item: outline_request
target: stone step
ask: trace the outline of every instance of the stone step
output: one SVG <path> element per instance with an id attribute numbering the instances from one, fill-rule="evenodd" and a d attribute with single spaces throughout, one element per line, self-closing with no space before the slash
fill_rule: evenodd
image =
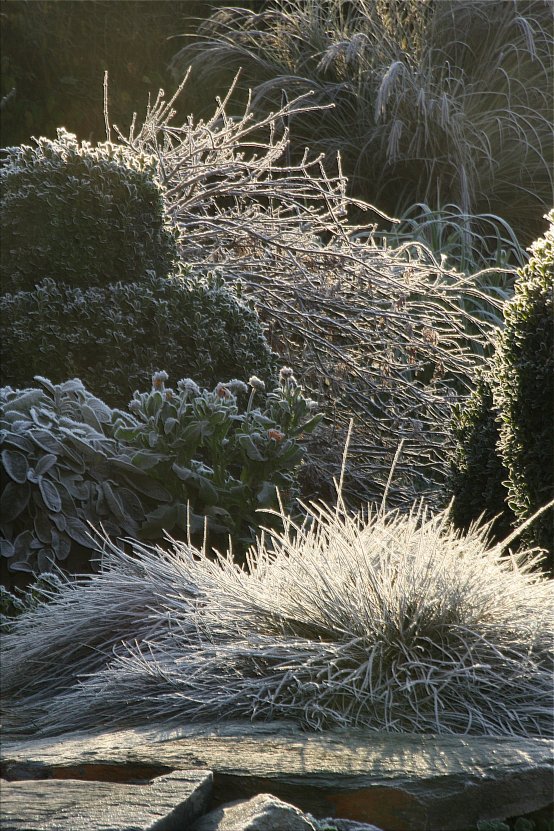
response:
<path id="1" fill-rule="evenodd" d="M 49 739 L 3 740 L 1 754 L 6 776 L 36 775 L 42 771 L 116 766 L 157 765 L 175 769 L 205 769 L 214 771 L 214 799 L 215 805 L 267 792 L 317 817 L 339 817 L 377 825 L 387 831 L 460 831 L 483 820 L 522 815 L 548 806 L 552 802 L 554 741 L 538 739 L 374 733 L 360 730 L 336 731 L 307 734 L 289 722 L 265 724 L 229 722 L 213 724 L 195 724 L 172 730 L 160 725 L 115 732 L 77 733 Z"/>
<path id="2" fill-rule="evenodd" d="M 212 788 L 212 777 L 209 771 L 177 771 L 158 778 L 147 784 L 126 784 L 95 781 L 61 780 L 53 779 L 18 781 L 0 781 L 1 824 L 2 831 L 183 831 L 193 825 L 207 810 Z"/>

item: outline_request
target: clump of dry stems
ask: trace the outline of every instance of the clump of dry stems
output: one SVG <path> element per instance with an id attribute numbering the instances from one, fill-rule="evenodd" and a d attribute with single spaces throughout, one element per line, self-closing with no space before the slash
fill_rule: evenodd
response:
<path id="1" fill-rule="evenodd" d="M 242 116 L 231 118 L 226 111 L 232 88 L 210 119 L 173 125 L 175 96 L 166 103 L 162 92 L 149 108 L 139 129 L 134 121 L 127 136 L 116 128 L 119 140 L 137 152 L 156 155 L 168 210 L 181 233 L 181 259 L 196 272 L 216 269 L 254 304 L 266 326 L 271 345 L 323 404 L 327 415 L 326 448 L 340 448 L 351 416 L 356 424 L 345 488 L 363 499 L 379 499 L 396 449 L 403 439 L 404 451 L 391 492 L 392 504 L 407 504 L 417 493 L 432 496 L 444 476 L 450 407 L 469 390 L 474 370 L 482 362 L 493 326 L 468 311 L 472 304 L 497 302 L 479 292 L 473 280 L 445 269 L 422 244 L 389 251 L 349 224 L 345 176 L 328 177 L 321 158 L 307 152 L 298 164 L 289 160 L 289 113 L 310 109 L 310 95 L 301 96 L 266 117 L 257 118 L 248 102 Z M 330 450 L 330 459 L 322 459 L 319 473 L 330 480 L 340 464 L 340 451 Z M 356 207 L 374 218 L 378 210 L 357 201 Z"/>

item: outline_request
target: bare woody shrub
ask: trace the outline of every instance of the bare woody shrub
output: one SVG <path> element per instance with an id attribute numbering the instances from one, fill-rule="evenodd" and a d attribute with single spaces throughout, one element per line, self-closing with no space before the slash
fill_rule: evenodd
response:
<path id="1" fill-rule="evenodd" d="M 465 537 L 452 530 L 443 513 L 431 518 L 422 509 L 403 516 L 395 512 L 351 517 L 340 505 L 337 509 L 313 508 L 311 526 L 287 527 L 283 535 L 273 535 L 271 547 L 262 536 L 250 553 L 250 572 L 242 570 L 228 556 L 214 560 L 181 542 L 171 552 L 132 543 L 132 555 L 106 543 L 102 573 L 44 594 L 51 599 L 18 617 L 4 642 L 3 681 L 9 724 L 17 729 L 24 725 L 48 734 L 103 725 L 120 726 L 160 721 L 168 725 L 213 718 L 292 719 L 308 730 L 355 726 L 384 731 L 455 734 L 547 736 L 552 733 L 552 583 L 534 570 L 525 556 L 501 558 L 501 547 L 487 548 L 484 529 L 472 528 Z"/>
<path id="2" fill-rule="evenodd" d="M 443 268 L 423 245 L 410 245 L 391 252 L 374 243 L 370 234 L 349 224 L 345 177 L 328 177 L 320 157 L 311 158 L 307 150 L 300 163 L 290 163 L 287 119 L 291 112 L 310 110 L 310 96 L 298 98 L 266 117 L 256 118 L 248 102 L 241 117 L 231 118 L 226 112 L 232 89 L 209 120 L 173 125 L 175 96 L 166 103 L 162 93 L 148 108 L 141 127 L 134 121 L 126 137 L 114 126 L 122 143 L 137 152 L 156 156 L 168 210 L 181 231 L 181 258 L 197 272 L 220 269 L 226 279 L 253 302 L 267 327 L 268 340 L 284 361 L 296 367 L 303 384 L 327 407 L 326 450 L 315 459 L 312 480 L 331 480 L 340 465 L 340 450 L 348 422 L 353 414 L 356 425 L 344 493 L 356 493 L 363 501 L 380 497 L 391 462 L 401 440 L 405 448 L 390 495 L 393 504 L 410 502 L 415 493 L 432 495 L 445 473 L 445 448 L 451 404 L 464 396 L 489 341 L 491 327 L 486 315 L 473 315 L 477 303 L 498 310 L 498 302 L 479 293 L 474 281 Z M 355 203 L 360 210 L 376 211 L 363 203 Z M 106 111 L 109 138 L 111 129 Z"/>

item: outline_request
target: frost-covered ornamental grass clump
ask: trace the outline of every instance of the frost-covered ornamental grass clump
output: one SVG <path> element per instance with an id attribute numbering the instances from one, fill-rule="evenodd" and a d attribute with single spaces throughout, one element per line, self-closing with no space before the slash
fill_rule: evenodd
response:
<path id="1" fill-rule="evenodd" d="M 462 537 L 451 529 L 444 514 L 429 518 L 422 509 L 405 516 L 393 513 L 351 518 L 341 510 L 313 509 L 311 526 L 273 538 L 273 553 L 263 536 L 251 552 L 250 571 L 241 570 L 228 558 L 213 559 L 181 543 L 167 553 L 134 543 L 134 557 L 113 546 L 104 552 L 104 572 L 52 594 L 51 601 L 18 617 L 4 643 L 3 678 L 10 720 L 49 733 L 106 725 L 129 725 L 158 719 L 166 723 L 218 718 L 293 719 L 307 729 L 347 726 L 398 732 L 545 736 L 552 733 L 552 584 L 520 557 L 501 557 L 500 548 L 487 549 L 484 530 L 474 529 Z"/>

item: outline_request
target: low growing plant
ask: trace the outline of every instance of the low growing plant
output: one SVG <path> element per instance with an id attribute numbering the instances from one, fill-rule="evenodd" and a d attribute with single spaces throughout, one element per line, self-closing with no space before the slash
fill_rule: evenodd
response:
<path id="1" fill-rule="evenodd" d="M 314 412 L 315 402 L 305 398 L 290 369 L 282 368 L 278 387 L 268 394 L 262 406 L 254 406 L 255 397 L 260 397 L 265 385 L 258 377 L 251 377 L 248 384 L 236 379 L 217 385 L 213 391 L 201 390 L 191 378 L 178 381 L 177 390 L 165 387 L 166 372 L 155 373 L 151 393 L 135 393 L 129 407 L 135 419 L 132 425 L 127 418 L 115 421 L 114 437 L 135 450 L 131 462 L 169 490 L 173 501 L 151 514 L 140 531 L 143 538 L 160 538 L 162 531 L 202 532 L 204 524 L 212 542 L 219 538 L 225 548 L 229 537 L 238 558 L 252 542 L 254 529 L 271 519 L 257 511 L 277 508 L 279 491 L 284 504 L 291 508 L 296 490 L 295 470 L 303 457 L 298 439 L 312 432 L 323 416 Z M 248 395 L 246 405 L 243 409 L 238 403 Z"/>
<path id="2" fill-rule="evenodd" d="M 13 390 L 8 387 L 0 389 L 1 483 L 1 550 L 4 582 L 12 572 L 22 572 L 27 575 L 49 572 L 56 566 L 72 572 L 89 570 L 94 561 L 95 544 L 90 535 L 90 524 L 101 526 L 113 537 L 137 536 L 144 519 L 154 507 L 171 498 L 168 491 L 133 464 L 120 443 L 113 439 L 111 425 L 117 413 L 85 389 L 77 378 L 55 386 L 46 379 L 37 378 L 41 386 L 35 389 Z"/>
<path id="3" fill-rule="evenodd" d="M 157 177 L 157 161 L 145 154 L 141 157 L 109 142 L 93 146 L 60 128 L 56 139 L 38 138 L 33 146 L 23 145 L 6 149 L 0 169 L 0 202 L 3 243 L 0 258 L 0 275 L 4 292 L 34 289 L 36 282 L 48 277 L 85 288 L 120 281 L 134 282 L 150 270 L 164 277 L 174 268 L 177 257 L 177 232 L 165 211 L 163 194 Z"/>
<path id="4" fill-rule="evenodd" d="M 271 352 L 255 310 L 240 300 L 217 272 L 194 277 L 183 270 L 167 278 L 148 273 L 141 281 L 86 288 L 69 286 L 50 279 L 44 280 L 33 290 L 0 296 L 0 313 L 4 334 L 2 346 L 2 383 L 17 388 L 28 386 L 35 375 L 45 375 L 58 384 L 70 377 L 79 377 L 88 389 L 110 405 L 125 408 L 136 389 L 148 388 L 152 374 L 168 365 L 175 377 L 191 375 L 200 385 L 211 387 L 223 378 L 239 376 L 246 367 L 270 384 L 275 372 L 275 356 Z"/>
<path id="5" fill-rule="evenodd" d="M 313 412 L 314 402 L 305 398 L 291 371 L 284 367 L 278 387 L 264 398 L 262 408 L 253 405 L 255 396 L 261 394 L 265 384 L 253 375 L 249 386 L 238 380 L 218 384 L 213 391 L 201 390 L 190 378 L 179 382 L 177 391 L 165 388 L 165 372 L 154 374 L 151 393 L 135 393 L 128 413 L 112 409 L 85 389 L 78 379 L 54 385 L 46 379 L 37 378 L 42 388 L 15 391 L 8 387 L 0 390 L 2 483 L 1 553 L 10 573 L 42 574 L 58 566 L 76 573 L 96 565 L 90 525 L 103 528 L 110 537 L 161 540 L 166 531 L 178 538 L 200 540 L 209 534 L 210 543 L 227 546 L 230 534 L 238 560 L 261 524 L 272 520 L 258 510 L 278 507 L 277 488 L 285 505 L 292 508 L 296 485 L 295 471 L 303 457 L 299 440 L 316 428 L 321 416 Z M 242 396 L 245 409 L 237 403 Z"/>
<path id="6" fill-rule="evenodd" d="M 120 726 L 156 722 L 177 725 L 200 719 L 293 720 L 307 730 L 355 726 L 369 730 L 446 734 L 552 736 L 553 583 L 534 570 L 524 555 L 502 558 L 502 546 L 487 548 L 483 532 L 474 529 L 464 537 L 452 529 L 444 513 L 431 518 L 423 511 L 352 516 L 339 505 L 337 509 L 313 508 L 310 523 L 296 529 L 283 514 L 285 533 L 262 536 L 248 554 L 249 572 L 222 555 L 215 560 L 187 544 L 176 544 L 170 552 L 136 543 L 131 554 L 105 542 L 102 573 L 63 588 L 53 601 L 17 618 L 4 646 L 3 685 L 10 713 L 45 735 L 97 726 Z"/>

